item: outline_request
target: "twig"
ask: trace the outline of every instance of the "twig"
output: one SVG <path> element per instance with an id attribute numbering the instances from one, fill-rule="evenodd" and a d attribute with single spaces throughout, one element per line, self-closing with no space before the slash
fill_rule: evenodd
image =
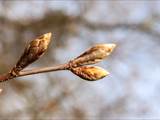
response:
<path id="1" fill-rule="evenodd" d="M 66 70 L 69 69 L 69 65 L 67 64 L 61 64 L 63 65 L 52 66 L 54 67 L 49 67 L 37 68 L 29 70 L 26 70 L 19 72 L 20 73 L 15 76 L 11 75 L 10 73 L 2 75 L 0 75 L 0 82 L 3 82 L 8 80 L 11 79 L 24 76 L 36 74 L 50 72 L 62 70 Z"/>
<path id="2" fill-rule="evenodd" d="M 27 70 L 19 72 L 19 75 L 17 77 L 25 76 L 30 75 L 42 73 L 50 72 L 62 70 L 67 70 L 69 68 L 68 64 L 64 64 L 60 65 L 51 67 L 40 68 L 30 69 L 32 70 Z"/>

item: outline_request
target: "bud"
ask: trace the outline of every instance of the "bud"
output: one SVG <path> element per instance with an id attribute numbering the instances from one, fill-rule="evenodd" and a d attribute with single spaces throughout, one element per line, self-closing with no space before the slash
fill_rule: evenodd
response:
<path id="1" fill-rule="evenodd" d="M 91 48 L 82 54 L 78 57 L 71 61 L 70 60 L 70 65 L 73 67 L 81 66 L 83 65 L 94 64 L 101 61 L 111 53 L 116 46 L 115 44 L 99 44 Z"/>
<path id="2" fill-rule="evenodd" d="M 75 74 L 79 76 L 80 78 L 90 81 L 95 81 L 103 78 L 108 75 L 109 75 L 109 72 L 108 72 L 100 67 L 94 66 L 82 66 L 80 67 L 72 68 L 71 71 Z"/>
<path id="3" fill-rule="evenodd" d="M 50 42 L 51 37 L 51 33 L 47 33 L 41 36 L 36 39 L 35 39 L 28 44 L 25 49 L 24 52 L 20 58 L 16 65 L 12 70 L 11 72 L 13 75 L 17 75 L 16 74 L 27 66 L 35 61 L 44 54 L 47 49 Z"/>

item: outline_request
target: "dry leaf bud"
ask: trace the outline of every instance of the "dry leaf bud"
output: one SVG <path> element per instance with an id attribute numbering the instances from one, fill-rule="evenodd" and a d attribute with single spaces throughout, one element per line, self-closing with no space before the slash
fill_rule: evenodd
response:
<path id="1" fill-rule="evenodd" d="M 115 44 L 99 44 L 91 48 L 82 54 L 78 57 L 71 61 L 70 62 L 71 66 L 74 67 L 75 67 L 83 65 L 94 64 L 101 61 L 111 53 L 116 46 Z"/>
<path id="2" fill-rule="evenodd" d="M 83 66 L 79 67 L 73 68 L 70 70 L 75 74 L 84 79 L 89 81 L 93 81 L 101 79 L 110 74 L 108 73 L 110 72 L 108 72 L 100 67 L 94 66 Z"/>
<path id="3" fill-rule="evenodd" d="M 53 34 L 49 33 L 47 33 L 41 36 L 36 39 L 35 39 L 28 44 L 25 49 L 24 52 L 19 60 L 16 65 L 11 72 L 14 74 L 16 74 L 24 68 L 38 59 L 40 58 L 38 57 L 41 57 L 47 49 L 50 42 L 51 36 Z"/>

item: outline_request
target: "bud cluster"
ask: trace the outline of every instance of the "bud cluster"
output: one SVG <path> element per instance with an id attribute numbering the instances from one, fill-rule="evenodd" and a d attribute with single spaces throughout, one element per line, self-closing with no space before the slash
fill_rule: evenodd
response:
<path id="1" fill-rule="evenodd" d="M 105 70 L 99 67 L 95 66 L 85 66 L 88 65 L 97 63 L 101 61 L 106 57 L 109 56 L 115 47 L 117 45 L 113 44 L 99 44 L 91 48 L 73 60 L 70 61 L 69 64 L 70 67 L 69 68 L 73 73 L 86 80 L 93 81 L 98 80 L 110 74 L 109 73 Z"/>
<path id="2" fill-rule="evenodd" d="M 52 33 L 47 33 L 33 40 L 26 46 L 24 51 L 17 63 L 11 70 L 7 75 L 3 76 L 0 77 L 0 81 L 3 81 L 14 78 L 14 77 L 23 76 L 27 75 L 40 73 L 53 71 L 62 70 L 69 70 L 73 73 L 82 78 L 86 80 L 93 81 L 98 80 L 110 74 L 109 73 L 109 72 L 100 67 L 94 66 L 87 66 L 89 65 L 97 63 L 101 61 L 105 58 L 110 55 L 113 50 L 116 46 L 115 44 L 100 44 L 96 45 L 89 49 L 85 52 L 76 58 L 70 61 L 66 64 L 56 67 L 50 67 L 39 69 L 35 69 L 28 71 L 21 71 L 25 68 L 32 63 L 39 59 L 46 51 L 50 42 Z"/>

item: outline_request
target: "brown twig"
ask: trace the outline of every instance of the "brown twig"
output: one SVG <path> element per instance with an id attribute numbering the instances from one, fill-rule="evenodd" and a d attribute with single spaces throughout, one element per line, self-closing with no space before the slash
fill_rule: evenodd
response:
<path id="1" fill-rule="evenodd" d="M 69 66 L 68 64 L 61 64 L 63 65 L 59 65 L 51 67 L 37 68 L 29 70 L 27 70 L 19 72 L 20 73 L 15 76 L 9 73 L 8 74 L 0 75 L 0 82 L 2 82 L 15 78 L 23 76 L 31 75 L 36 74 L 50 72 L 62 70 L 66 70 L 70 67 Z"/>
<path id="2" fill-rule="evenodd" d="M 19 75 L 16 77 L 20 77 L 23 76 L 36 74 L 50 72 L 62 70 L 67 70 L 69 68 L 68 64 L 64 64 L 60 65 L 51 67 L 40 68 L 30 69 L 32 70 L 27 70 L 19 72 Z"/>

